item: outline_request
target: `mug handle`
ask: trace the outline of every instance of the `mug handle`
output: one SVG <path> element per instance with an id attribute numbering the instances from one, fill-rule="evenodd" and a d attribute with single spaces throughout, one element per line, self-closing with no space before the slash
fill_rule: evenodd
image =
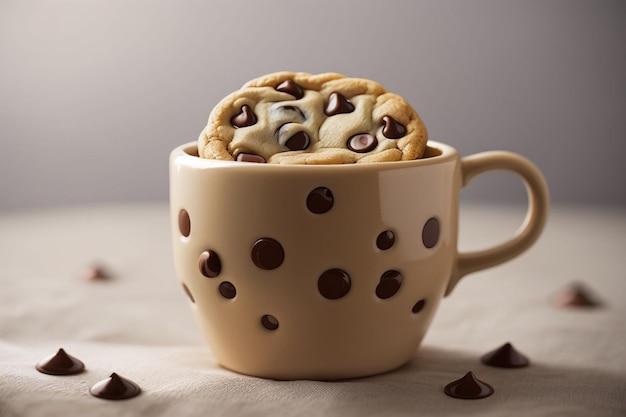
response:
<path id="1" fill-rule="evenodd" d="M 528 198 L 528 209 L 523 223 L 512 238 L 491 248 L 467 253 L 458 253 L 456 265 L 446 290 L 447 296 L 463 276 L 484 269 L 498 265 L 514 258 L 530 247 L 541 234 L 547 218 L 549 202 L 549 196 L 546 181 L 537 167 L 527 159 L 515 153 L 503 151 L 488 151 L 461 158 L 462 187 L 466 186 L 476 175 L 495 170 L 508 170 L 518 175 L 524 183 Z"/>

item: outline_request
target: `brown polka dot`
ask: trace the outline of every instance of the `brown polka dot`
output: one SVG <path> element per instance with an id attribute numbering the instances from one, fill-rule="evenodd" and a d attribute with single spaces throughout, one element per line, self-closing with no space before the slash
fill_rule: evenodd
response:
<path id="1" fill-rule="evenodd" d="M 191 227 L 190 217 L 188 213 L 185 209 L 181 209 L 179 213 L 178 223 L 179 225 L 179 230 L 181 234 L 185 237 L 187 237 L 190 235 Z"/>
<path id="2" fill-rule="evenodd" d="M 231 282 L 225 281 L 221 283 L 220 284 L 218 288 L 220 293 L 224 298 L 231 299 L 236 296 L 236 288 Z"/>
<path id="3" fill-rule="evenodd" d="M 207 250 L 202 252 L 199 258 L 198 262 L 200 271 L 205 277 L 212 278 L 216 277 L 220 274 L 221 270 L 221 262 L 219 257 L 215 251 L 211 250 Z"/>
<path id="4" fill-rule="evenodd" d="M 280 243 L 272 238 L 261 238 L 254 243 L 252 248 L 251 255 L 252 260 L 257 267 L 266 270 L 270 270 L 278 268 L 282 263 L 284 259 L 284 252 Z"/>
<path id="5" fill-rule="evenodd" d="M 182 285 L 183 289 L 187 296 L 193 304 L 194 302 L 195 304 L 195 300 L 191 292 L 185 283 L 182 283 Z"/>
<path id="6" fill-rule="evenodd" d="M 402 124 L 398 123 L 395 119 L 390 116 L 384 116 L 382 120 L 383 120 L 384 125 L 382 133 L 386 137 L 390 139 L 398 139 L 402 137 L 406 134 L 406 128 Z"/>
<path id="7" fill-rule="evenodd" d="M 400 288 L 402 280 L 402 276 L 398 271 L 394 270 L 387 271 L 381 276 L 380 281 L 376 288 L 376 296 L 382 299 L 387 299 L 393 296 L 397 293 Z"/>
<path id="8" fill-rule="evenodd" d="M 378 144 L 377 140 L 374 136 L 364 133 L 353 135 L 348 141 L 347 144 L 348 149 L 354 152 L 361 153 L 366 153 L 371 151 L 375 149 Z"/>
<path id="9" fill-rule="evenodd" d="M 343 95 L 337 92 L 333 92 L 330 96 L 327 104 L 324 111 L 327 116 L 332 116 L 334 115 L 353 112 L 355 108 L 353 104 Z"/>
<path id="10" fill-rule="evenodd" d="M 422 235 L 422 239 L 423 243 L 426 248 L 430 248 L 434 247 L 437 243 L 439 239 L 440 231 L 440 227 L 438 219 L 432 216 L 426 223 L 423 228 Z"/>
<path id="11" fill-rule="evenodd" d="M 279 323 L 277 319 L 273 316 L 268 314 L 261 316 L 261 323 L 266 329 L 271 330 L 275 330 L 279 327 Z"/>
<path id="12" fill-rule="evenodd" d="M 378 236 L 376 240 L 376 246 L 381 250 L 388 250 L 394 245 L 395 241 L 395 234 L 391 230 L 382 231 Z"/>
<path id="13" fill-rule="evenodd" d="M 286 80 L 278 85 L 275 89 L 278 91 L 290 94 L 291 95 L 298 99 L 302 98 L 304 96 L 304 92 L 301 86 L 300 86 L 292 80 Z"/>
<path id="14" fill-rule="evenodd" d="M 285 145 L 288 149 L 293 151 L 298 150 L 304 150 L 308 148 L 310 144 L 310 139 L 307 133 L 303 131 L 300 131 L 291 136 L 286 142 Z"/>
<path id="15" fill-rule="evenodd" d="M 243 105 L 241 108 L 239 113 L 231 118 L 231 123 L 234 127 L 238 128 L 250 126 L 256 124 L 257 120 L 256 116 L 252 110 L 249 105 Z"/>
<path id="16" fill-rule="evenodd" d="M 318 289 L 321 295 L 328 299 L 337 299 L 341 298 L 347 294 L 351 287 L 351 281 L 349 276 L 345 271 L 336 268 L 325 271 L 318 280 Z"/>
<path id="17" fill-rule="evenodd" d="M 334 197 L 332 193 L 328 188 L 324 187 L 318 187 L 311 191 L 307 197 L 306 204 L 308 209 L 312 212 L 316 214 L 322 214 L 327 212 L 333 207 L 334 203 Z"/>
<path id="18" fill-rule="evenodd" d="M 423 310 L 424 307 L 426 303 L 426 300 L 424 299 L 420 299 L 412 308 L 412 313 L 416 314 Z"/>

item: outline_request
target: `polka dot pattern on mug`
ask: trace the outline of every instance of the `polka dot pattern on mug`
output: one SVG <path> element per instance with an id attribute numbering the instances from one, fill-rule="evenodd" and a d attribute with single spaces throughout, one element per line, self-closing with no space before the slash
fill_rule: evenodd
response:
<path id="1" fill-rule="evenodd" d="M 200 254 L 198 261 L 199 268 L 202 275 L 208 278 L 214 278 L 218 276 L 221 272 L 221 262 L 220 258 L 216 252 L 212 250 L 206 250 Z"/>
<path id="2" fill-rule="evenodd" d="M 278 268 L 282 263 L 284 259 L 284 252 L 281 244 L 273 238 L 260 238 L 252 245 L 251 257 L 254 264 L 258 267 L 265 270 L 272 270 Z"/>
<path id="3" fill-rule="evenodd" d="M 261 317 L 261 322 L 262 326 L 268 330 L 272 330 L 273 331 L 279 328 L 279 323 L 277 319 L 272 315 L 266 314 Z"/>
<path id="4" fill-rule="evenodd" d="M 424 226 L 422 232 L 422 240 L 425 247 L 430 249 L 434 247 L 437 243 L 439 239 L 440 232 L 440 228 L 439 221 L 436 217 L 432 217 L 427 220 Z"/>
<path id="5" fill-rule="evenodd" d="M 231 299 L 235 298 L 236 294 L 236 288 L 231 282 L 225 281 L 221 283 L 220 284 L 218 288 L 219 292 L 223 297 L 227 299 Z"/>
<path id="6" fill-rule="evenodd" d="M 322 214 L 326 213 L 331 210 L 334 204 L 334 196 L 331 190 L 325 187 L 317 187 L 310 192 L 307 197 L 306 201 L 306 205 L 309 211 L 316 214 Z"/>
<path id="7" fill-rule="evenodd" d="M 179 230 L 182 236 L 187 237 L 189 237 L 191 230 L 191 220 L 189 214 L 185 209 L 181 209 L 179 212 L 178 222 L 179 226 Z"/>
<path id="8" fill-rule="evenodd" d="M 342 298 L 350 291 L 351 285 L 351 280 L 349 275 L 341 269 L 333 268 L 322 273 L 318 280 L 318 289 L 321 295 L 326 298 L 332 300 L 336 300 Z"/>
<path id="9" fill-rule="evenodd" d="M 389 270 L 382 274 L 378 285 L 375 291 L 378 298 L 383 299 L 387 299 L 393 297 L 398 291 L 402 283 L 402 276 L 399 271 L 393 270 Z"/>
<path id="10" fill-rule="evenodd" d="M 248 247 L 248 256 L 254 266 L 260 270 L 271 271 L 277 269 L 285 262 L 286 255 L 282 243 L 277 238 L 265 236 L 252 241 Z M 317 279 L 317 292 L 326 300 L 339 301 L 348 295 L 352 289 L 353 279 L 345 269 L 336 267 L 327 269 L 316 277 L 312 276 L 311 279 Z M 354 277 L 355 282 L 374 282 L 373 295 L 380 301 L 387 303 L 394 302 L 403 285 L 416 277 L 404 277 L 400 271 L 390 264 L 390 268 L 375 278 L 371 275 Z M 329 188 L 321 186 L 312 189 L 307 195 L 305 211 L 321 216 L 332 211 L 335 203 L 335 195 Z M 372 252 L 362 256 L 389 256 L 398 245 L 398 230 L 383 227 L 374 232 Z M 203 277 L 212 278 L 222 276 L 222 260 L 218 252 L 220 248 L 218 243 L 214 249 L 205 249 L 198 256 L 198 270 Z M 431 216 L 423 223 L 421 234 L 421 242 L 426 249 L 433 249 L 439 244 L 441 229 L 439 217 Z M 238 277 L 226 275 L 227 279 L 216 281 L 215 292 L 224 300 L 236 301 L 238 293 Z M 189 213 L 185 208 L 178 211 L 178 231 L 182 237 L 189 238 L 192 234 L 192 220 Z M 279 328 L 279 320 L 273 314 L 265 314 L 256 318 L 269 335 Z M 416 302 L 410 308 L 413 315 L 421 313 L 426 307 L 427 299 L 418 297 Z M 186 284 L 181 282 L 183 290 L 191 303 L 197 303 L 197 299 Z M 182 244 L 190 244 L 191 240 L 185 239 Z M 254 275 L 249 279 L 260 279 Z M 394 259 L 392 256 L 385 259 Z M 245 283 L 241 287 L 245 289 Z"/>

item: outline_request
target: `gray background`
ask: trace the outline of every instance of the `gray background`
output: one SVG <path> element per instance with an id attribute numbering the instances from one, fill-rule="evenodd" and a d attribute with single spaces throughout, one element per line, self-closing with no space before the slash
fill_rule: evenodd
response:
<path id="1" fill-rule="evenodd" d="M 357 1 L 318 0 L 314 1 L 150 1 L 94 0 L 34 1 L 0 0 L 0 210 L 124 201 L 167 201 L 169 150 L 181 143 L 196 140 L 215 102 L 253 77 L 280 70 L 319 72 L 332 71 L 376 80 L 389 90 L 403 95 L 422 116 L 432 138 L 453 145 L 464 155 L 497 148 L 519 152 L 534 161 L 548 178 L 553 203 L 579 203 L 626 204 L 626 1 Z M 490 174 L 475 180 L 463 193 L 463 199 L 510 203 L 525 202 L 525 192 L 511 174 Z"/>

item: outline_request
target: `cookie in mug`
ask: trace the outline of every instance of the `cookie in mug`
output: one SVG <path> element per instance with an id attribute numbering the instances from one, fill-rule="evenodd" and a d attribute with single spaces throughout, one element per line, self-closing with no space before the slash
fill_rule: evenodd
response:
<path id="1" fill-rule="evenodd" d="M 289 164 L 335 164 L 410 160 L 422 157 L 426 147 L 427 131 L 420 117 L 407 101 L 399 95 L 387 92 L 381 85 L 371 80 L 347 77 L 335 73 L 311 74 L 299 72 L 278 72 L 251 80 L 236 91 L 223 98 L 211 112 L 209 119 L 198 140 L 198 153 L 201 158 L 250 162 Z"/>

